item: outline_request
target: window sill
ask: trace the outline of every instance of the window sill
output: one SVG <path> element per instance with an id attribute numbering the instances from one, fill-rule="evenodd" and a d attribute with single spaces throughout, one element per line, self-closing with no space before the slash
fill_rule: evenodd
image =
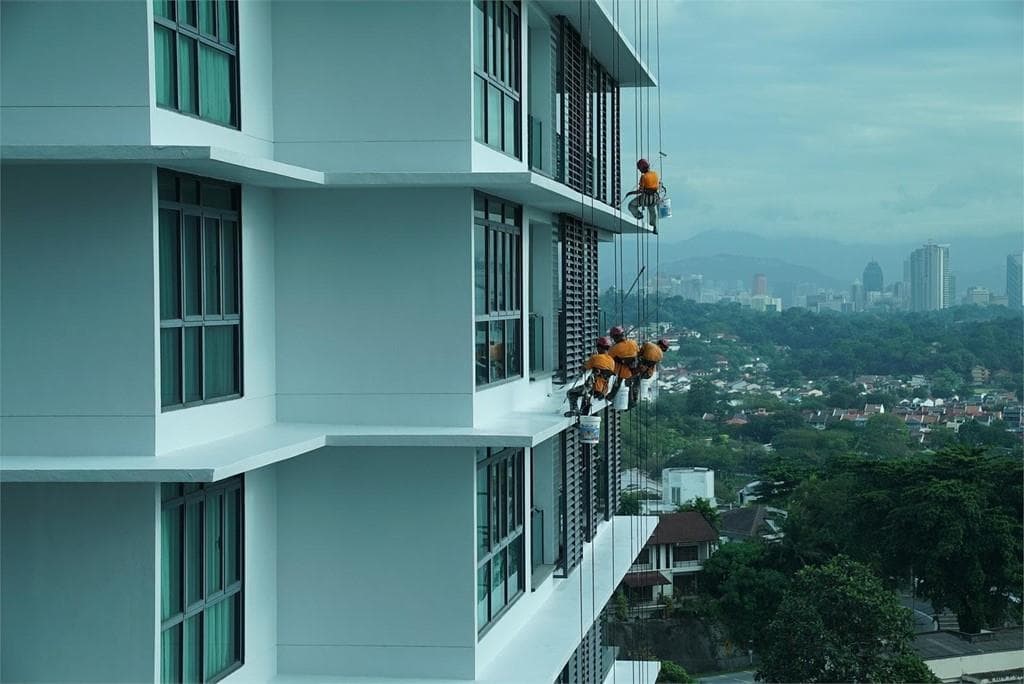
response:
<path id="1" fill-rule="evenodd" d="M 520 374 L 516 376 L 496 381 L 482 385 L 475 385 L 475 392 L 484 391 L 504 385 L 517 381 L 522 380 L 524 376 Z"/>
<path id="2" fill-rule="evenodd" d="M 232 401 L 244 398 L 244 394 L 239 393 L 197 402 L 193 402 L 184 404 L 179 404 L 161 407 L 161 413 L 167 413 L 216 404 Z"/>

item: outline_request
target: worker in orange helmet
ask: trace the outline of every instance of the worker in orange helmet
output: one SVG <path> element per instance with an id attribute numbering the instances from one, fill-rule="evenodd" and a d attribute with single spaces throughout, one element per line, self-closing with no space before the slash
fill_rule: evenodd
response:
<path id="1" fill-rule="evenodd" d="M 584 371 L 589 371 L 590 373 L 583 385 L 570 389 L 566 396 L 570 406 L 570 411 L 566 412 L 565 416 L 582 415 L 589 415 L 593 398 L 604 399 L 608 393 L 611 378 L 615 369 L 615 361 L 608 353 L 613 342 L 607 337 L 599 337 L 596 342 L 597 352 L 589 357 L 583 366 Z"/>
<path id="2" fill-rule="evenodd" d="M 628 209 L 634 218 L 642 220 L 644 215 L 640 207 L 648 207 L 649 221 L 651 226 L 656 228 L 657 207 L 661 185 L 658 174 L 650 166 L 649 162 L 642 158 L 637 161 L 636 166 L 641 175 L 636 189 L 627 193 L 626 197 L 634 196 L 628 205 Z"/>
<path id="3" fill-rule="evenodd" d="M 626 337 L 626 331 L 622 326 L 616 325 L 609 330 L 609 335 L 615 343 L 609 351 L 609 355 L 615 360 L 615 374 L 618 378 L 615 386 L 608 398 L 614 398 L 623 382 L 627 382 L 633 375 L 637 366 L 639 352 L 639 348 L 636 342 Z"/>
<path id="4" fill-rule="evenodd" d="M 669 341 L 663 338 L 654 343 L 649 341 L 640 346 L 637 368 L 629 382 L 630 394 L 630 406 L 634 406 L 639 399 L 640 379 L 652 379 L 658 365 L 662 360 L 664 352 L 669 349 Z"/>

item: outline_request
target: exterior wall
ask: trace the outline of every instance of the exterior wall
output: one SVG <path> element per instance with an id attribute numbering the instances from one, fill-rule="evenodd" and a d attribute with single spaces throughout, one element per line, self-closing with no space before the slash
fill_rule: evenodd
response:
<path id="1" fill-rule="evenodd" d="M 470 23 L 471 2 L 421 1 L 365 2 L 273 2 L 274 37 L 275 132 L 277 160 L 329 171 L 468 171 L 472 129 Z M 344 26 L 344 39 L 339 39 L 338 28 Z"/>
<path id="2" fill-rule="evenodd" d="M 698 497 L 707 499 L 715 506 L 714 489 L 714 471 L 709 469 L 692 470 L 688 469 L 664 469 L 663 474 L 663 503 L 671 505 L 678 505 L 672 498 L 672 488 L 679 488 L 681 497 L 679 503 L 686 503 Z"/>
<path id="3" fill-rule="evenodd" d="M 930 660 L 924 661 L 929 669 L 940 679 L 947 682 L 960 682 L 962 675 L 973 673 L 994 672 L 1008 670 L 1019 669 L 1024 658 L 1024 650 L 1015 650 Z"/>
<path id="4" fill-rule="evenodd" d="M 154 484 L 6 484 L 0 487 L 0 598 L 4 607 L 0 622 L 0 679 L 9 682 L 153 682 L 157 677 L 159 620 L 158 491 Z"/>
<path id="5" fill-rule="evenodd" d="M 244 483 L 244 588 L 244 664 L 239 670 L 223 680 L 226 684 L 234 683 L 241 684 L 271 680 L 277 672 L 278 564 L 277 531 L 277 470 L 273 466 L 246 473 Z"/>
<path id="6" fill-rule="evenodd" d="M 220 125 L 157 107 L 155 80 L 150 81 L 148 104 L 151 108 L 152 145 L 210 145 L 229 149 L 243 154 L 273 158 L 274 125 L 273 120 L 273 82 L 274 54 L 271 23 L 272 9 L 276 2 L 238 2 L 239 48 L 240 130 Z M 155 79 L 154 58 L 152 43 L 152 8 L 149 12 L 149 73 L 151 79 Z M 304 46 L 300 40 L 294 47 Z"/>
<path id="7" fill-rule="evenodd" d="M 274 422 L 276 414 L 276 316 L 274 199 L 272 190 L 250 186 L 242 186 L 241 226 L 242 236 L 242 320 L 243 396 L 238 399 L 161 413 L 157 419 L 157 454 L 223 438 Z"/>
<path id="8" fill-rule="evenodd" d="M 473 386 L 472 259 L 471 190 L 369 190 L 279 191 L 276 218 L 278 420 L 359 424 L 472 426 Z"/>
<path id="9" fill-rule="evenodd" d="M 474 678 L 475 613 L 475 449 L 384 448 L 361 449 L 325 448 L 278 465 L 278 662 L 280 673 L 367 675 L 379 677 L 422 676 Z"/>
<path id="10" fill-rule="evenodd" d="M 0 7 L 0 98 L 2 105 L 2 143 L 6 145 L 22 144 L 147 144 L 149 129 L 150 82 L 153 77 L 151 59 L 151 3 L 117 0 L 102 2 L 5 0 Z"/>
<path id="11" fill-rule="evenodd" d="M 12 455 L 143 455 L 154 451 L 154 420 L 158 402 L 157 371 L 155 174 L 153 168 L 126 166 L 13 166 L 2 169 L 2 265 L 0 330 L 2 335 L 0 402 L 2 406 L 0 453 Z"/>

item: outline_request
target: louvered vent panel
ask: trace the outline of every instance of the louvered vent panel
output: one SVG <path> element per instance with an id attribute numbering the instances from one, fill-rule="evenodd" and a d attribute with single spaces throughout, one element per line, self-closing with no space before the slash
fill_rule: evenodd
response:
<path id="1" fill-rule="evenodd" d="M 604 420 L 607 426 L 605 447 L 607 456 L 605 465 L 607 469 L 608 497 L 608 504 L 606 514 L 606 519 L 610 519 L 618 509 L 621 502 L 621 474 L 622 452 L 621 423 L 620 413 L 606 407 Z"/>
<path id="2" fill-rule="evenodd" d="M 582 562 L 583 542 L 583 490 L 581 478 L 581 451 L 575 428 L 563 431 L 564 466 L 563 477 L 565 496 L 565 527 L 564 531 L 565 567 L 566 576 Z"/>

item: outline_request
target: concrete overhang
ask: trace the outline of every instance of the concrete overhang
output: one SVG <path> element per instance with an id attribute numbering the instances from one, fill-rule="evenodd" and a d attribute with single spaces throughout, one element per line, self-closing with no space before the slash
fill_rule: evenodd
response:
<path id="1" fill-rule="evenodd" d="M 539 412 L 511 412 L 492 422 L 475 427 L 360 426 L 293 423 L 277 423 L 223 439 L 155 456 L 28 456 L 6 455 L 0 457 L 0 482 L 213 482 L 302 455 L 323 447 L 441 447 L 464 448 L 487 447 L 534 447 L 574 424 L 575 420 L 550 411 Z"/>
<path id="2" fill-rule="evenodd" d="M 649 228 L 629 214 L 590 197 L 544 175 L 525 170 L 521 171 L 471 172 L 432 172 L 326 173 L 327 187 L 376 189 L 417 187 L 424 188 L 473 188 L 540 210 L 580 216 L 584 222 L 611 233 L 649 233 Z"/>
<path id="3" fill-rule="evenodd" d="M 17 163 L 88 163 L 151 164 L 183 172 L 263 187 L 286 188 L 321 187 L 324 183 L 324 172 L 275 161 L 268 158 L 243 154 L 223 148 L 211 146 L 179 146 L 125 145 L 100 146 L 88 145 L 75 146 L 61 145 L 5 145 L 0 148 L 0 159 L 4 164 Z"/>
<path id="4" fill-rule="evenodd" d="M 536 4 L 551 16 L 564 16 L 581 35 L 584 44 L 592 54 L 609 72 L 622 87 L 650 87 L 658 85 L 656 79 L 642 58 L 599 0 L 586 0 L 582 3 L 578 0 L 536 0 Z"/>

